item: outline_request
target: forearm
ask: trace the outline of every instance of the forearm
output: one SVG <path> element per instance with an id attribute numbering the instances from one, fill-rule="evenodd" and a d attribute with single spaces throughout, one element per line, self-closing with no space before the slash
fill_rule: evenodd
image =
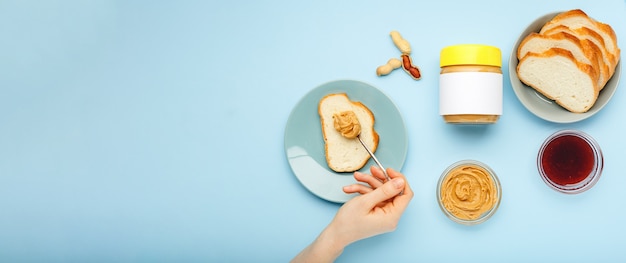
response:
<path id="1" fill-rule="evenodd" d="M 318 237 L 317 237 L 313 243 L 308 246 L 303 250 L 291 261 L 292 263 L 309 262 L 334 262 L 341 254 L 346 245 L 338 239 L 336 234 L 329 225 Z"/>

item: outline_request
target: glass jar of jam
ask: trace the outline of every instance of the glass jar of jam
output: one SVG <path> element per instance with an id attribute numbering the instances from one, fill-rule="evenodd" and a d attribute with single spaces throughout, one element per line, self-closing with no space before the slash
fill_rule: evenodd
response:
<path id="1" fill-rule="evenodd" d="M 537 167 L 543 181 L 554 190 L 568 194 L 576 194 L 584 192 L 594 186 L 600 177 L 603 169 L 604 163 L 602 151 L 599 145 L 590 135 L 578 130 L 562 130 L 554 133 L 547 138 L 541 146 L 537 158 Z"/>
<path id="2" fill-rule="evenodd" d="M 439 111 L 447 123 L 458 124 L 495 124 L 502 114 L 503 81 L 501 66 L 501 52 L 499 48 L 492 46 L 476 44 L 462 44 L 442 48 L 440 55 L 440 64 L 441 68 L 439 86 Z"/>

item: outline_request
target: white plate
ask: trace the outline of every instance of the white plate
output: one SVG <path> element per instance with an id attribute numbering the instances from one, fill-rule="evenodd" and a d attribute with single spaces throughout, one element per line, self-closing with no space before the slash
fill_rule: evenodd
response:
<path id="1" fill-rule="evenodd" d="M 617 65 L 614 74 L 601 91 L 595 104 L 590 110 L 584 113 L 573 113 L 563 108 L 551 100 L 542 95 L 520 81 L 517 74 L 517 64 L 518 66 L 517 52 L 518 46 L 525 37 L 532 32 L 539 32 L 543 25 L 561 12 L 550 13 L 538 18 L 529 25 L 521 34 L 513 48 L 509 61 L 509 73 L 510 79 L 514 92 L 522 104 L 533 114 L 547 121 L 558 123 L 571 123 L 583 120 L 592 116 L 601 110 L 609 101 L 615 92 L 621 75 L 621 58 Z"/>
<path id="2" fill-rule="evenodd" d="M 312 193 L 323 199 L 333 202 L 342 203 L 351 199 L 354 195 L 345 194 L 342 189 L 343 186 L 356 183 L 352 173 L 337 173 L 330 169 L 325 160 L 324 143 L 318 111 L 318 104 L 321 98 L 328 94 L 337 93 L 346 93 L 351 101 L 360 101 L 370 109 L 374 115 L 375 121 L 375 129 L 379 135 L 379 145 L 375 154 L 383 166 L 400 171 L 405 161 L 408 148 L 408 138 L 403 119 L 397 108 L 390 98 L 374 87 L 362 82 L 350 80 L 340 80 L 327 83 L 317 87 L 303 97 L 292 111 L 286 125 L 284 141 L 285 152 L 290 166 L 293 172 L 302 185 Z M 376 165 L 371 158 L 368 162 L 360 171 L 369 174 L 369 167 Z"/>

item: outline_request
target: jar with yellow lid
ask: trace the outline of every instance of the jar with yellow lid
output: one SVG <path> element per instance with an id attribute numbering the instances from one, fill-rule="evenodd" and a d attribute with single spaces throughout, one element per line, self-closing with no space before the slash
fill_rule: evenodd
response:
<path id="1" fill-rule="evenodd" d="M 440 57 L 439 106 L 440 113 L 447 123 L 458 124 L 495 124 L 502 114 L 503 81 L 501 67 L 501 52 L 499 48 L 493 46 L 474 44 L 463 44 L 445 47 L 441 50 Z"/>

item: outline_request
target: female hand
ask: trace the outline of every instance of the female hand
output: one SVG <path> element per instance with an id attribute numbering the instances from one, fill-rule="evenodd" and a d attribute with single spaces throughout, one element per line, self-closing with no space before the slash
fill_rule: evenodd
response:
<path id="1" fill-rule="evenodd" d="M 346 245 L 362 239 L 388 232 L 394 231 L 396 228 L 401 216 L 407 207 L 414 194 L 406 181 L 404 175 L 390 168 L 386 169 L 391 180 L 387 182 L 381 169 L 374 166 L 370 168 L 372 175 L 356 172 L 355 171 L 354 176 L 357 181 L 365 183 L 369 185 L 355 184 L 343 187 L 344 192 L 349 193 L 360 193 L 361 195 L 354 198 L 344 204 L 339 210 L 328 228 L 337 234 L 339 240 Z M 398 195 L 403 191 L 402 195 Z"/>
<path id="2" fill-rule="evenodd" d="M 405 178 L 402 174 L 392 169 L 386 169 L 391 180 L 387 182 L 382 170 L 373 166 L 370 170 L 372 175 L 357 172 L 353 174 L 357 181 L 368 184 L 355 184 L 343 187 L 343 191 L 347 193 L 360 193 L 361 195 L 355 197 L 347 202 L 340 208 L 332 221 L 322 232 L 313 243 L 300 252 L 291 262 L 333 262 L 342 252 L 347 245 L 362 239 L 395 230 L 399 220 L 414 195 Z"/>

